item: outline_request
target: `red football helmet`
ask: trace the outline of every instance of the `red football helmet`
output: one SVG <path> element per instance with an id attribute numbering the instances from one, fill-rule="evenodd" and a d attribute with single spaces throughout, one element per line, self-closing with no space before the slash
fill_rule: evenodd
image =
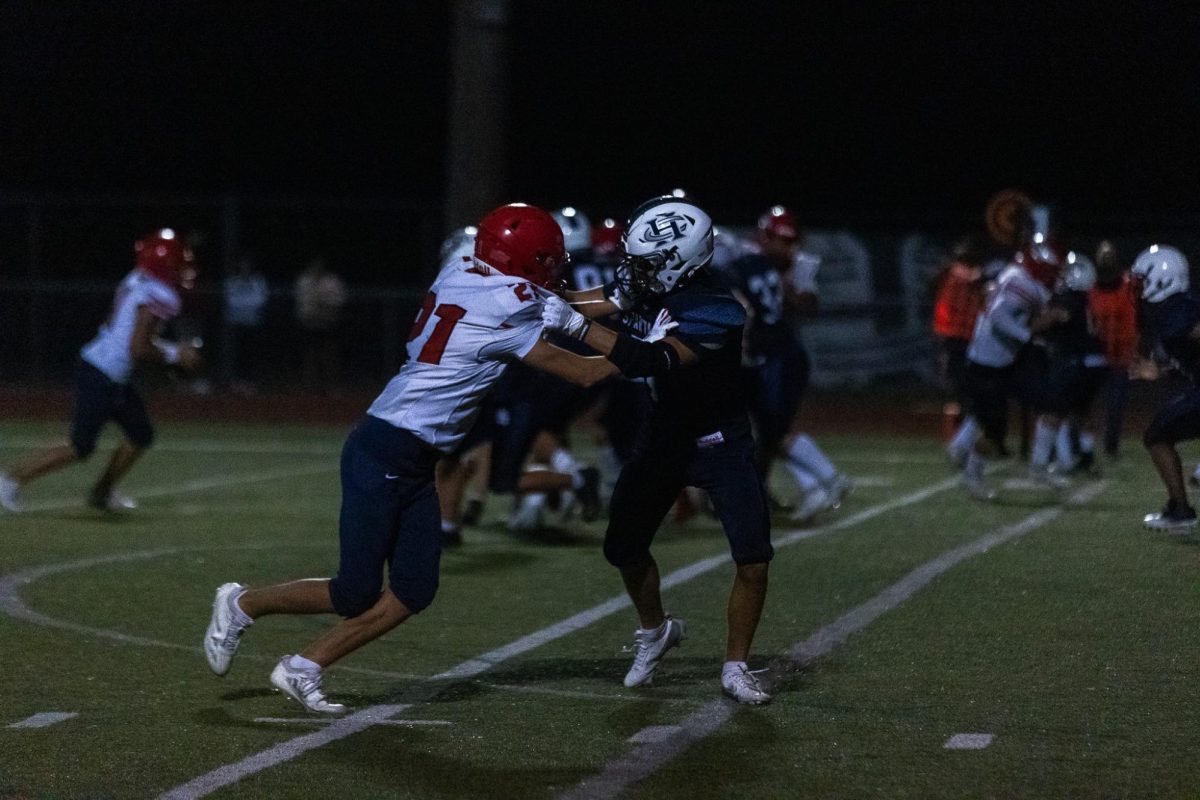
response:
<path id="1" fill-rule="evenodd" d="M 769 237 L 792 241 L 799 239 L 799 230 L 795 216 L 789 209 L 780 205 L 774 205 L 760 216 L 758 223 L 759 237 Z"/>
<path id="2" fill-rule="evenodd" d="M 1015 255 L 1015 262 L 1021 266 L 1037 281 L 1049 288 L 1054 288 L 1066 259 L 1064 249 L 1053 241 L 1038 234 Z"/>
<path id="3" fill-rule="evenodd" d="M 601 224 L 592 227 L 592 245 L 594 258 L 598 261 L 605 263 L 618 263 L 624 255 L 623 238 L 625 228 L 623 223 L 610 217 L 603 220 Z"/>
<path id="4" fill-rule="evenodd" d="M 182 287 L 194 273 L 192 250 L 169 228 L 164 228 L 135 242 L 135 267 L 173 287 Z"/>
<path id="5" fill-rule="evenodd" d="M 524 279 L 549 289 L 558 281 L 560 268 L 567 259 L 562 230 L 552 216 L 541 208 L 521 203 L 503 205 L 485 215 L 479 223 L 475 243 L 475 258 L 503 273 Z"/>

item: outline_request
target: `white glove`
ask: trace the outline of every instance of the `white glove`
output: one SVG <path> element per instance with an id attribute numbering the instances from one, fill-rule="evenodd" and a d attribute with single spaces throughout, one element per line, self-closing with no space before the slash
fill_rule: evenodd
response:
<path id="1" fill-rule="evenodd" d="M 556 295 L 543 296 L 542 317 L 544 328 L 550 331 L 556 331 L 577 339 L 582 339 L 590 326 L 589 320 Z"/>
<path id="2" fill-rule="evenodd" d="M 655 321 L 647 335 L 643 337 L 643 341 L 650 343 L 658 341 L 666 337 L 669 331 L 679 326 L 678 323 L 672 320 L 669 313 L 666 309 L 662 309 L 657 316 Z"/>

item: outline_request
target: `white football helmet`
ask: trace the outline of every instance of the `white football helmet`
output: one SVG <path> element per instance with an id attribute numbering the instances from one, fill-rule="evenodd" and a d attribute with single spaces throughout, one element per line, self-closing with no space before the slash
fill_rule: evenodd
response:
<path id="1" fill-rule="evenodd" d="M 621 291 L 636 300 L 648 294 L 660 294 L 671 291 L 694 272 L 711 261 L 714 249 L 712 220 L 708 214 L 693 204 L 671 196 L 661 196 L 644 203 L 632 213 L 623 238 L 626 256 L 617 270 L 617 280 Z"/>
<path id="2" fill-rule="evenodd" d="M 1071 291 L 1088 291 L 1096 285 L 1096 269 L 1094 263 L 1086 255 L 1073 251 L 1067 253 L 1066 262 L 1061 278 L 1062 286 Z"/>
<path id="3" fill-rule="evenodd" d="M 587 249 L 592 247 L 591 224 L 584 214 L 573 207 L 568 206 L 552 213 L 552 215 L 561 228 L 563 233 L 565 249 L 569 253 Z"/>
<path id="4" fill-rule="evenodd" d="M 1189 287 L 1189 269 L 1187 260 L 1179 250 L 1170 246 L 1154 244 L 1138 255 L 1131 270 L 1132 274 L 1142 281 L 1142 298 L 1151 303 L 1158 303 L 1175 294 L 1187 291 Z"/>

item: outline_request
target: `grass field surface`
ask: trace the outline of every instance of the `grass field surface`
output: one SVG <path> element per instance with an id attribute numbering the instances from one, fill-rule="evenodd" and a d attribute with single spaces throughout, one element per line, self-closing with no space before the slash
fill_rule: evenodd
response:
<path id="1" fill-rule="evenodd" d="M 654 548 L 668 582 L 666 606 L 688 622 L 690 638 L 666 658 L 652 687 L 623 689 L 636 619 L 600 549 L 604 523 L 576 524 L 552 538 L 516 538 L 503 531 L 504 505 L 493 499 L 483 526 L 466 530 L 464 547 L 443 554 L 441 592 L 431 608 L 328 672 L 326 689 L 355 712 L 341 722 L 318 722 L 271 691 L 266 677 L 279 655 L 294 652 L 332 621 L 327 617 L 269 617 L 250 628 L 228 677 L 213 677 L 199 649 L 214 591 L 225 580 L 253 584 L 329 575 L 337 567 L 338 451 L 346 431 L 335 428 L 169 424 L 126 485 L 142 507 L 122 516 L 83 510 L 81 500 L 100 461 L 66 471 L 30 487 L 31 513 L 0 518 L 0 797 L 543 798 L 557 797 L 726 798 L 1197 797 L 1200 793 L 1200 761 L 1194 757 L 1200 708 L 1200 549 L 1195 538 L 1143 533 L 1139 517 L 1161 504 L 1161 490 L 1138 446 L 1062 499 L 1017 483 L 992 504 L 973 503 L 954 484 L 936 441 L 916 438 L 821 437 L 830 455 L 861 483 L 845 505 L 803 532 L 780 516 L 768 600 L 750 667 L 764 668 L 775 699 L 767 708 L 739 708 L 719 696 L 730 565 L 719 525 L 704 516 L 662 528 Z M 0 424 L 0 460 L 59 433 L 55 424 Z M 974 734 L 973 749 L 947 749 L 957 734 Z M 1014 463 L 1000 468 L 996 482 L 1022 475 Z"/>

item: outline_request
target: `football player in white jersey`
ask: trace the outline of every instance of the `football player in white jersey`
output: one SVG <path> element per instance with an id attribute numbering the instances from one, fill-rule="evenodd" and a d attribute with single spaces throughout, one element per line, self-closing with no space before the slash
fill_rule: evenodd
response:
<path id="1" fill-rule="evenodd" d="M 135 267 L 118 285 L 110 315 L 100 328 L 97 336 L 82 348 L 69 442 L 31 453 L 0 475 L 0 506 L 13 513 L 22 509 L 21 489 L 31 481 L 89 457 L 106 422 L 115 421 L 127 437 L 114 452 L 106 468 L 88 495 L 88 505 L 105 511 L 132 508 L 135 502 L 115 491 L 114 486 L 153 442 L 154 430 L 140 394 L 131 382 L 136 366 L 144 363 L 174 365 L 193 371 L 199 364 L 198 352 L 190 345 L 165 341 L 157 337 L 162 326 L 181 311 L 180 288 L 195 277 L 191 250 L 169 229 L 163 229 L 135 243 Z"/>
<path id="2" fill-rule="evenodd" d="M 979 315 L 967 354 L 966 387 L 971 403 L 971 413 L 960 428 L 951 445 L 952 453 L 959 447 L 964 452 L 963 481 L 969 494 L 978 499 L 991 499 L 995 496 L 984 480 L 985 461 L 996 454 L 1005 428 L 1009 398 L 1018 395 L 1032 401 L 1039 399 L 1035 394 L 1043 389 L 1044 376 L 1022 374 L 1018 369 L 1018 355 L 1035 335 L 1066 318 L 1065 310 L 1047 305 L 1064 260 L 1063 254 L 1055 244 L 1038 234 L 1001 273 L 983 312 Z"/>
<path id="3" fill-rule="evenodd" d="M 591 385 L 616 373 L 616 367 L 603 358 L 578 356 L 543 341 L 542 302 L 566 257 L 561 229 L 548 213 L 531 205 L 513 204 L 495 209 L 479 223 L 473 259 L 458 269 L 443 270 L 432 286 L 409 334 L 407 361 L 379 395 L 345 443 L 341 461 L 342 504 L 339 522 L 340 557 L 337 576 L 249 589 L 233 582 L 218 588 L 203 646 L 211 669 L 220 676 L 227 672 L 242 632 L 256 619 L 265 615 L 335 613 L 345 618 L 295 655 L 283 656 L 271 674 L 272 685 L 313 712 L 337 714 L 346 708 L 327 701 L 321 687 L 323 669 L 427 607 L 437 592 L 442 541 L 434 473 L 437 460 L 459 446 L 478 416 L 482 400 L 510 363 L 517 360 L 583 385 Z"/>

